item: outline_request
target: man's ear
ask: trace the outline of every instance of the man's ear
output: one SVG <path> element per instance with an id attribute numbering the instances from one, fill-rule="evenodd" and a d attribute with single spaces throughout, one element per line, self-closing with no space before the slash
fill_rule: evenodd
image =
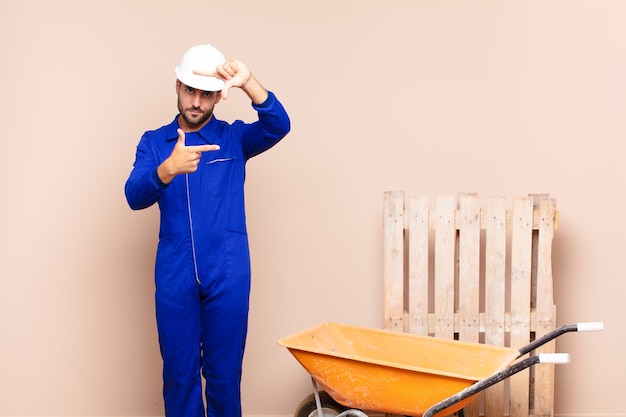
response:
<path id="1" fill-rule="evenodd" d="M 175 90 L 177 94 L 179 92 L 181 84 L 180 80 L 176 79 L 176 90 Z"/>
<path id="2" fill-rule="evenodd" d="M 216 92 L 215 92 L 217 96 L 215 103 L 215 104 L 219 103 L 222 97 L 221 94 L 221 90 Z"/>

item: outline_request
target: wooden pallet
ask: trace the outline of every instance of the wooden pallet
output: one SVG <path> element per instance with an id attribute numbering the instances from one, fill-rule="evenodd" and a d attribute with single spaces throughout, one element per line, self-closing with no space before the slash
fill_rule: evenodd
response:
<path id="1" fill-rule="evenodd" d="M 512 199 L 511 208 L 506 198 L 481 198 L 474 194 L 438 196 L 432 209 L 429 199 L 423 196 L 407 197 L 403 191 L 392 191 L 384 193 L 384 324 L 386 329 L 453 339 L 519 348 L 555 328 L 556 309 L 554 303 L 551 258 L 553 233 L 559 223 L 555 200 L 544 194 Z M 464 411 L 466 416 L 510 417 L 552 416 L 554 401 L 554 365 L 543 365 L 530 368 L 487 390 Z M 554 341 L 541 347 L 541 352 L 554 352 Z"/>

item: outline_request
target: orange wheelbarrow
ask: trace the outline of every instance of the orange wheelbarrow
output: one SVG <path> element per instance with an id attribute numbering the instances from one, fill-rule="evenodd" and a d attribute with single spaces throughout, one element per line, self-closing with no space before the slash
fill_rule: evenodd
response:
<path id="1" fill-rule="evenodd" d="M 332 323 L 323 323 L 277 341 L 289 351 L 311 376 L 315 392 L 302 402 L 295 412 L 295 417 L 323 417 L 366 416 L 365 411 L 422 417 L 443 416 L 457 412 L 462 416 L 464 407 L 481 391 L 537 363 L 568 363 L 570 358 L 568 353 L 542 354 L 520 358 L 566 332 L 600 330 L 604 327 L 602 322 L 563 326 L 519 349 L 475 343 Z"/>

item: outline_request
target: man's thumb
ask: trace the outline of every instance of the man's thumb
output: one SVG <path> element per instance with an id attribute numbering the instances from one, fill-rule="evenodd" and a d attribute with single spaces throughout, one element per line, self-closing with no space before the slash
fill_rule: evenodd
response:
<path id="1" fill-rule="evenodd" d="M 221 95 L 222 99 L 227 99 L 229 90 L 232 86 L 232 83 L 228 81 L 226 81 L 221 91 Z"/>
<path id="2" fill-rule="evenodd" d="M 178 136 L 178 143 L 183 145 L 184 147 L 185 143 L 185 134 L 183 130 L 179 128 L 178 130 L 177 128 Z"/>

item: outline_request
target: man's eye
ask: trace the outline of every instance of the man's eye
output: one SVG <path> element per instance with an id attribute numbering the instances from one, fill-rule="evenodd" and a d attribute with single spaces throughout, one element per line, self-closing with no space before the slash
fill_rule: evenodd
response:
<path id="1" fill-rule="evenodd" d="M 187 87 L 186 90 L 187 93 L 192 94 L 194 93 L 194 89 L 190 87 Z"/>
<path id="2" fill-rule="evenodd" d="M 212 97 L 213 93 L 212 91 L 205 91 L 203 94 L 204 97 L 208 98 Z"/>

